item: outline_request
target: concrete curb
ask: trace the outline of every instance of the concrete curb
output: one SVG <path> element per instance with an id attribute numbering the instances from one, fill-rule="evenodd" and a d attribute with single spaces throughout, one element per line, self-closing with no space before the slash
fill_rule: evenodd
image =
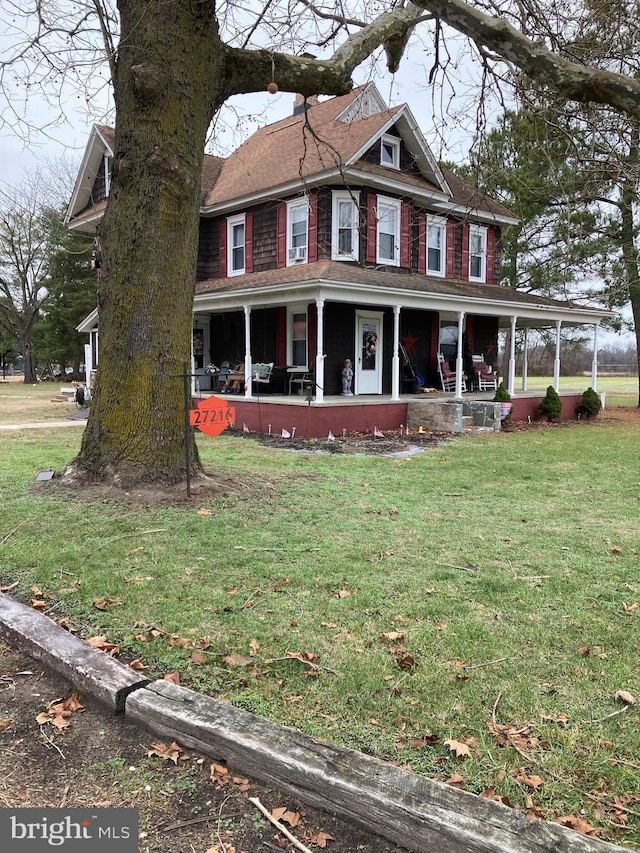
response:
<path id="1" fill-rule="evenodd" d="M 330 744 L 165 681 L 148 682 L 126 666 L 70 634 L 39 612 L 0 594 L 0 637 L 42 662 L 79 689 L 144 728 L 229 764 L 232 769 L 294 794 L 308 804 L 358 822 L 380 836 L 418 853 L 517 853 L 619 853 L 623 848 L 585 836 L 554 823 L 529 819 L 516 810 L 401 769 L 362 753 Z"/>

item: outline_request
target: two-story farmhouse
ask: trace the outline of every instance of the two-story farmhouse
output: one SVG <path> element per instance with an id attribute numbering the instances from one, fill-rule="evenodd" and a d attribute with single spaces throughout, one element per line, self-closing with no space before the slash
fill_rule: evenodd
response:
<path id="1" fill-rule="evenodd" d="M 404 397 L 425 387 L 449 392 L 455 399 L 474 388 L 473 378 L 464 375 L 466 353 L 497 369 L 498 328 L 523 329 L 552 326 L 557 332 L 557 376 L 559 371 L 561 325 L 589 325 L 595 330 L 607 311 L 547 299 L 499 286 L 501 229 L 516 222 L 513 214 L 437 163 L 407 105 L 388 108 L 372 83 L 344 96 L 305 104 L 300 97 L 292 115 L 257 131 L 227 159 L 206 155 L 202 175 L 199 254 L 194 307 L 193 365 L 201 391 L 231 389 L 225 370 L 235 368 L 242 378 L 235 383 L 247 403 L 267 394 L 293 404 L 298 390 L 317 408 L 351 400 L 401 404 Z M 108 196 L 114 131 L 102 126 L 94 126 L 69 207 L 68 227 L 98 233 Z M 97 313 L 90 315 L 80 328 L 92 335 L 86 363 L 94 369 L 99 365 Z M 512 350 L 506 385 L 514 393 L 515 358 Z M 403 418 L 397 405 L 380 423 Z M 346 389 L 344 371 L 346 362 L 353 372 Z M 442 367 L 453 373 L 454 381 L 443 381 Z"/>

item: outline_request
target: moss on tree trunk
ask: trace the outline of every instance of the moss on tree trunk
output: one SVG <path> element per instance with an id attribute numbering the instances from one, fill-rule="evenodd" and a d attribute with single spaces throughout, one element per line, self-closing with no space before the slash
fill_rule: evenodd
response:
<path id="1" fill-rule="evenodd" d="M 222 54 L 212 5 L 190 2 L 165 3 L 121 0 L 122 31 L 115 84 L 116 118 L 115 151 L 110 199 L 102 229 L 103 273 L 98 296 L 100 351 L 96 389 L 79 456 L 69 465 L 68 477 L 127 486 L 140 482 L 177 483 L 185 477 L 185 448 L 183 382 L 175 375 L 183 372 L 184 363 L 191 364 L 191 334 L 197 248 L 201 174 L 205 136 L 215 108 Z M 193 470 L 199 470 L 197 451 L 192 447 Z"/>

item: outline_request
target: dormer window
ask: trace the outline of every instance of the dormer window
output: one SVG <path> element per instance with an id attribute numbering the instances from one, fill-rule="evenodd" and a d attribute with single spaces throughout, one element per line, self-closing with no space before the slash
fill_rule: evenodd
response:
<path id="1" fill-rule="evenodd" d="M 287 266 L 307 262 L 308 250 L 308 233 L 309 207 L 306 199 L 300 199 L 287 204 Z"/>
<path id="2" fill-rule="evenodd" d="M 400 140 L 396 137 L 384 135 L 381 140 L 381 165 L 396 169 L 400 169 Z"/>

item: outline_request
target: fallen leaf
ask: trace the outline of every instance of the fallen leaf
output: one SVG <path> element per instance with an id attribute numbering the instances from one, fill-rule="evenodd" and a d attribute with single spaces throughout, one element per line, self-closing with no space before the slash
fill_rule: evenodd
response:
<path id="1" fill-rule="evenodd" d="M 197 511 L 197 514 L 204 516 L 210 516 L 212 513 L 212 511 L 206 508 L 202 508 Z"/>
<path id="2" fill-rule="evenodd" d="M 630 693 L 626 691 L 622 690 L 618 690 L 615 694 L 615 698 L 627 704 L 635 705 L 637 701 L 635 697 Z"/>
<path id="3" fill-rule="evenodd" d="M 207 658 L 198 651 L 194 651 L 190 658 L 192 662 L 198 665 L 203 665 L 207 663 Z"/>
<path id="4" fill-rule="evenodd" d="M 448 784 L 454 787 L 461 788 L 467 783 L 467 779 L 458 773 L 453 773 L 446 781 L 445 779 L 445 784 Z"/>
<path id="5" fill-rule="evenodd" d="M 162 742 L 153 744 L 147 754 L 148 758 L 154 755 L 164 760 L 169 760 L 177 765 L 179 759 L 183 754 L 183 750 L 178 744 L 174 742 L 169 746 Z"/>
<path id="6" fill-rule="evenodd" d="M 408 670 L 415 668 L 417 665 L 417 663 L 413 656 L 407 654 L 395 657 L 397 664 L 401 669 Z"/>
<path id="7" fill-rule="evenodd" d="M 104 611 L 107 609 L 108 605 L 106 598 L 97 598 L 92 601 L 92 607 L 99 610 Z"/>
<path id="8" fill-rule="evenodd" d="M 543 784 L 543 779 L 537 775 L 533 774 L 527 774 L 524 768 L 520 768 L 516 776 L 516 781 L 537 791 Z"/>
<path id="9" fill-rule="evenodd" d="M 231 780 L 231 775 L 226 767 L 216 763 L 210 764 L 210 780 L 221 786 L 228 784 Z"/>
<path id="10" fill-rule="evenodd" d="M 300 813 L 291 811 L 285 807 L 279 807 L 271 811 L 271 815 L 276 821 L 285 822 L 294 827 L 298 824 L 301 818 Z"/>
<path id="11" fill-rule="evenodd" d="M 250 654 L 251 656 L 255 656 L 259 650 L 260 646 L 259 642 L 255 639 L 252 639 L 249 644 L 250 650 Z"/>
<path id="12" fill-rule="evenodd" d="M 119 650 L 119 646 L 117 644 L 109 642 L 104 635 L 100 635 L 91 637 L 86 640 L 87 644 L 104 652 L 112 656 L 116 654 Z"/>
<path id="13" fill-rule="evenodd" d="M 174 671 L 165 675 L 163 680 L 165 680 L 176 685 L 180 685 L 180 676 L 178 671 Z"/>
<path id="14" fill-rule="evenodd" d="M 135 659 L 128 665 L 133 669 L 137 671 L 143 671 L 149 668 L 148 666 L 143 664 L 139 659 Z"/>
<path id="15" fill-rule="evenodd" d="M 566 815 L 555 819 L 559 824 L 566 826 L 580 833 L 587 835 L 596 835 L 598 831 L 577 815 Z"/>
<path id="16" fill-rule="evenodd" d="M 470 757 L 471 754 L 469 746 L 466 744 L 453 739 L 445 739 L 444 743 L 451 751 L 455 752 L 458 757 Z"/>
<path id="17" fill-rule="evenodd" d="M 8 728 L 11 724 L 11 719 L 5 718 L 1 719 L 0 720 L 0 732 L 3 731 Z"/>
<path id="18" fill-rule="evenodd" d="M 253 663 L 251 658 L 238 654 L 233 653 L 224 657 L 222 660 L 230 666 L 237 667 L 249 666 Z"/>
<path id="19" fill-rule="evenodd" d="M 380 635 L 380 638 L 389 641 L 393 642 L 400 641 L 404 640 L 405 634 L 402 632 L 388 632 Z"/>
<path id="20" fill-rule="evenodd" d="M 326 848 L 327 840 L 334 840 L 333 836 L 321 830 L 315 834 L 311 834 L 309 838 L 310 843 L 314 844 L 321 848 Z"/>

